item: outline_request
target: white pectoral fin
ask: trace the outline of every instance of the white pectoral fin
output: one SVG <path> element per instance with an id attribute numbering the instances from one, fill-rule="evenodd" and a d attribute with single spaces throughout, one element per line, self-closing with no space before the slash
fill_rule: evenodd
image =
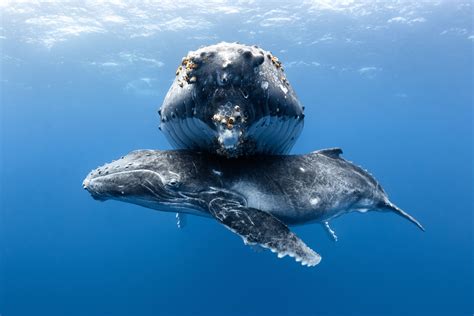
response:
<path id="1" fill-rule="evenodd" d="M 335 231 L 331 228 L 328 221 L 325 221 L 323 224 L 323 225 L 331 240 L 334 240 L 332 241 L 337 242 L 338 240 L 338 238 Z"/>
<path id="2" fill-rule="evenodd" d="M 210 212 L 213 217 L 233 232 L 241 236 L 245 244 L 252 245 L 256 244 L 275 253 L 281 258 L 287 255 L 295 258 L 296 262 L 301 262 L 302 265 L 313 266 L 317 265 L 321 260 L 321 256 L 311 249 L 299 238 L 282 222 L 270 214 L 257 209 L 243 206 L 238 203 L 218 198 L 210 201 L 209 208 Z"/>
<path id="3" fill-rule="evenodd" d="M 186 226 L 187 222 L 187 215 L 185 214 L 180 213 L 176 213 L 176 223 L 178 228 L 184 228 Z"/>

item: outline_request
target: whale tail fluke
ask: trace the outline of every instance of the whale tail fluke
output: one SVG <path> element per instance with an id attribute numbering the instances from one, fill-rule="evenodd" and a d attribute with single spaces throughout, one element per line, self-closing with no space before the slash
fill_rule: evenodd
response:
<path id="1" fill-rule="evenodd" d="M 384 202 L 382 208 L 391 211 L 404 218 L 408 220 L 414 224 L 420 229 L 423 231 L 425 231 L 424 227 L 412 216 L 401 209 L 392 203 L 390 202 Z"/>

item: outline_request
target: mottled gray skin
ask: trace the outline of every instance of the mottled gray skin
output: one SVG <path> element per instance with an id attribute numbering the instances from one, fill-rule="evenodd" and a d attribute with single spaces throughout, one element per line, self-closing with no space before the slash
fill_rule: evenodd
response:
<path id="1" fill-rule="evenodd" d="M 84 187 L 98 200 L 115 199 L 162 211 L 178 212 L 213 217 L 243 238 L 246 243 L 255 243 L 272 250 L 281 256 L 288 255 L 293 256 L 305 264 L 312 265 L 319 263 L 320 257 L 293 234 L 285 225 L 298 225 L 315 222 L 326 223 L 331 219 L 351 211 L 392 211 L 408 219 L 422 228 L 416 220 L 391 203 L 383 189 L 371 175 L 359 167 L 341 158 L 339 149 L 328 149 L 305 155 L 247 157 L 234 160 L 186 151 L 161 151 L 147 150 L 135 151 L 118 160 L 92 171 L 84 181 Z"/>
<path id="2" fill-rule="evenodd" d="M 297 139 L 303 127 L 303 108 L 286 78 L 281 62 L 269 52 L 254 46 L 223 42 L 215 45 L 204 47 L 188 53 L 176 72 L 176 77 L 165 98 L 159 112 L 161 117 L 160 128 L 172 145 L 177 149 L 188 149 L 220 154 L 229 157 L 258 154 L 287 154 Z"/>

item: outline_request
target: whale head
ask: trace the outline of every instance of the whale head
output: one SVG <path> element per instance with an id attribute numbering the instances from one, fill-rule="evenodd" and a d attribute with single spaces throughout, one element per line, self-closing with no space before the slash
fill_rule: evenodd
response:
<path id="1" fill-rule="evenodd" d="M 258 154 L 285 154 L 290 150 L 301 132 L 304 120 L 303 107 L 286 77 L 280 61 L 269 52 L 255 46 L 249 46 L 236 43 L 223 43 L 207 46 L 191 52 L 183 59 L 176 72 L 176 77 L 167 94 L 159 111 L 161 119 L 160 127 L 165 136 L 175 148 L 196 150 L 231 157 L 235 157 Z"/>
<path id="2" fill-rule="evenodd" d="M 175 212 L 184 207 L 192 213 L 201 211 L 200 202 L 192 197 L 199 189 L 198 185 L 188 182 L 190 169 L 181 165 L 179 160 L 173 157 L 173 151 L 165 152 L 146 150 L 141 150 L 132 152 L 121 158 L 91 171 L 83 181 L 83 188 L 89 192 L 94 199 L 102 201 L 109 200 L 117 200 L 163 211 Z"/>

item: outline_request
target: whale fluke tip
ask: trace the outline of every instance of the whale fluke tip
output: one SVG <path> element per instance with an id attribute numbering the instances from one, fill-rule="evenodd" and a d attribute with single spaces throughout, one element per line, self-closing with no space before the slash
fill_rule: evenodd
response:
<path id="1" fill-rule="evenodd" d="M 398 215 L 405 218 L 417 226 L 420 230 L 425 231 L 425 229 L 418 220 L 417 220 L 412 216 L 401 209 L 392 203 L 390 202 L 388 202 L 384 204 L 384 208 L 390 210 L 394 212 Z"/>

